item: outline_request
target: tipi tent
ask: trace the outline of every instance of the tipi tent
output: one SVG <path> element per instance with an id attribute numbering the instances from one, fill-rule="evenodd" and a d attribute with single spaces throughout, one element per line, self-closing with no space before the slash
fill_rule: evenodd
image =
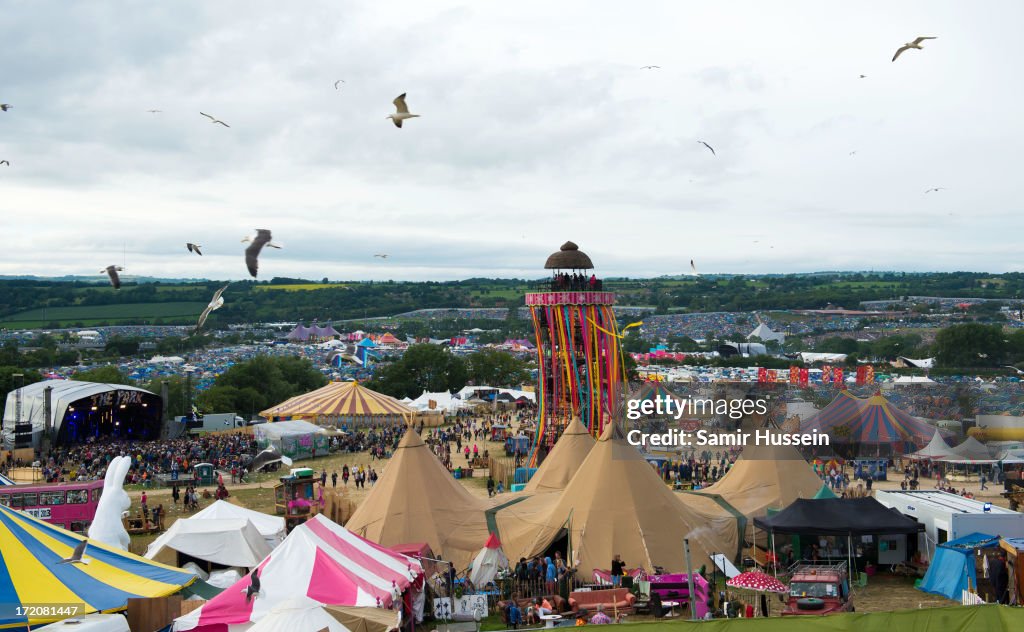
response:
<path id="1" fill-rule="evenodd" d="M 324 605 L 384 606 L 389 608 L 399 595 L 422 577 L 422 568 L 418 562 L 361 538 L 321 515 L 317 515 L 292 531 L 282 544 L 259 564 L 260 596 L 247 602 L 244 589 L 249 586 L 250 578 L 246 576 L 197 609 L 175 620 L 174 630 L 201 630 L 205 632 L 241 631 L 266 616 L 277 607 L 289 600 L 307 598 Z"/>
<path id="2" fill-rule="evenodd" d="M 952 450 L 942 437 L 938 429 L 936 429 L 930 442 L 923 448 L 904 457 L 913 460 L 934 460 L 957 456 L 953 449 Z"/>
<path id="3" fill-rule="evenodd" d="M 189 520 L 220 519 L 245 519 L 252 523 L 263 538 L 270 549 L 272 549 L 281 543 L 286 535 L 285 517 L 269 515 L 240 506 L 224 500 L 218 500 L 190 517 Z"/>
<path id="4" fill-rule="evenodd" d="M 499 571 L 509 567 L 509 562 L 501 548 L 500 542 L 495 534 L 491 533 L 484 547 L 477 555 L 473 562 L 469 578 L 472 584 L 478 588 L 482 588 L 495 579 Z"/>
<path id="5" fill-rule="evenodd" d="M 489 535 L 485 517 L 486 501 L 473 495 L 457 482 L 426 445 L 415 429 L 409 428 L 374 486 L 346 524 L 350 530 L 385 546 L 411 542 L 427 542 L 434 552 L 453 562 L 458 569 L 465 569 Z"/>
<path id="6" fill-rule="evenodd" d="M 595 441 L 577 417 L 573 417 L 562 433 L 552 449 L 522 490 L 527 493 L 561 491 L 566 487 L 593 448 Z"/>
<path id="7" fill-rule="evenodd" d="M 83 557 L 91 562 L 87 564 L 61 564 L 85 538 L 35 518 L 28 514 L 0 505 L 0 604 L 8 605 L 0 610 L 0 628 L 34 626 L 64 618 L 63 616 L 27 615 L 17 613 L 12 606 L 27 603 L 41 604 L 45 603 L 84 604 L 85 613 L 118 611 L 127 608 L 127 599 L 135 597 L 158 597 L 174 594 L 197 579 L 194 574 L 151 561 L 119 549 L 90 540 Z"/>
<path id="8" fill-rule="evenodd" d="M 719 498 L 748 518 L 764 515 L 769 508 L 781 510 L 799 498 L 812 498 L 822 488 L 822 481 L 794 446 L 754 445 L 745 446 L 741 455 L 724 477 L 714 484 L 702 490 L 683 493 L 684 497 L 690 494 Z"/>
<path id="9" fill-rule="evenodd" d="M 629 565 L 651 569 L 658 565 L 670 571 L 685 571 L 682 537 L 689 537 L 694 568 L 703 564 L 711 552 L 727 552 L 731 558 L 738 552 L 738 530 L 735 516 L 711 502 L 701 503 L 708 511 L 690 506 L 672 493 L 635 447 L 627 442 L 619 425 L 612 422 L 606 429 L 562 494 L 540 494 L 521 502 L 513 501 L 495 509 L 494 515 L 505 550 L 511 559 L 542 554 L 563 535 L 568 535 L 567 558 L 582 578 L 590 578 L 596 569 L 607 569 L 614 554 L 620 554 Z"/>
<path id="10" fill-rule="evenodd" d="M 170 528 L 149 545 L 145 558 L 180 567 L 178 553 L 201 560 L 225 566 L 249 569 L 254 568 L 270 553 L 270 549 L 254 525 L 245 518 L 211 519 L 186 518 L 175 521 Z"/>

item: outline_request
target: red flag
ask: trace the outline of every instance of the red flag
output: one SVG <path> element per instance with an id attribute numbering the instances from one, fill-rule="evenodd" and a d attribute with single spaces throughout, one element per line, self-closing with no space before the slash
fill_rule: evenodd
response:
<path id="1" fill-rule="evenodd" d="M 758 367 L 758 382 L 763 383 L 767 382 L 767 378 L 768 376 L 766 367 Z"/>
<path id="2" fill-rule="evenodd" d="M 808 386 L 809 382 L 809 368 L 799 368 L 799 379 L 800 385 L 804 387 Z"/>

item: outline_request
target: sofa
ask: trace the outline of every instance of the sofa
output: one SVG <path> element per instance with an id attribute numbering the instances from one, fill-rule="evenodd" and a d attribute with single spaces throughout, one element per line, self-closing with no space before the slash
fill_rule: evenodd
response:
<path id="1" fill-rule="evenodd" d="M 569 612 L 569 604 L 565 599 L 557 595 L 548 595 L 541 598 L 541 600 L 546 599 L 552 605 L 553 613 L 558 614 Z M 529 606 L 533 604 L 535 599 L 531 597 L 524 597 L 515 599 L 519 607 L 525 620 L 526 611 Z M 511 600 L 502 600 L 497 603 L 498 610 L 502 615 L 503 621 L 505 617 L 505 611 Z"/>
<path id="2" fill-rule="evenodd" d="M 572 592 L 569 597 L 569 607 L 572 612 L 577 612 L 582 608 L 590 612 L 596 611 L 598 605 L 602 605 L 606 614 L 610 615 L 614 612 L 623 613 L 632 613 L 636 597 L 626 588 L 615 588 L 589 591 L 580 591 Z"/>

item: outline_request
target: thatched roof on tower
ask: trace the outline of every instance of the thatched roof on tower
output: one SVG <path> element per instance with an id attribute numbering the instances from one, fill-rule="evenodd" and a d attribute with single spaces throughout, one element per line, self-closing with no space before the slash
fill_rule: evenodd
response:
<path id="1" fill-rule="evenodd" d="M 575 243 L 568 241 L 561 246 L 559 251 L 554 253 L 549 256 L 545 264 L 545 269 L 593 269 L 594 266 L 589 256 L 582 252 Z"/>

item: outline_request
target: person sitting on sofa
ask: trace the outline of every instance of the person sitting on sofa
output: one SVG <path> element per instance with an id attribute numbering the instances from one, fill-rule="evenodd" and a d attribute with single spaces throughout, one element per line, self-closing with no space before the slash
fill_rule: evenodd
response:
<path id="1" fill-rule="evenodd" d="M 604 613 L 604 608 L 603 604 L 598 604 L 596 610 L 597 608 L 597 613 L 590 619 L 590 623 L 597 625 L 604 624 L 608 624 L 612 623 L 612 619 L 608 615 Z"/>
<path id="2" fill-rule="evenodd" d="M 549 601 L 545 598 L 536 598 L 535 601 L 535 609 L 538 616 L 543 616 L 552 614 L 552 607 Z"/>

